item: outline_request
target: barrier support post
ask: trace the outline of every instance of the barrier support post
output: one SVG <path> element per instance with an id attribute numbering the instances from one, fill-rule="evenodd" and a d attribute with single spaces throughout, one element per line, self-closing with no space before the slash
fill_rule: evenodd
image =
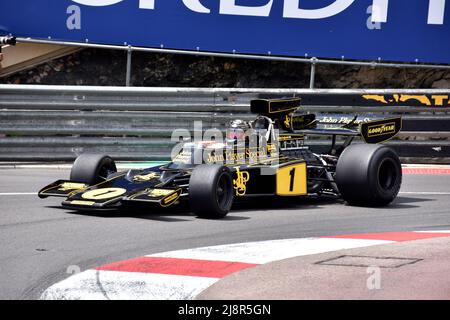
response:
<path id="1" fill-rule="evenodd" d="M 132 54 L 132 50 L 131 46 L 128 46 L 127 55 L 126 75 L 126 85 L 128 88 L 131 84 L 131 66 Z"/>
<path id="2" fill-rule="evenodd" d="M 315 80 L 316 68 L 317 58 L 313 57 L 312 59 L 311 57 L 311 67 L 310 80 L 310 84 L 309 88 L 312 89 L 314 89 Z"/>

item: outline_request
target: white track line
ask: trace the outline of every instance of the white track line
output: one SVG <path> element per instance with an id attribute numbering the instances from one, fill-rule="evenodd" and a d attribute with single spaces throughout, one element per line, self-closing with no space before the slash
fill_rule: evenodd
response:
<path id="1" fill-rule="evenodd" d="M 402 164 L 402 168 L 406 168 L 419 169 L 423 168 L 428 169 L 450 169 L 450 165 L 444 165 L 446 164 L 439 165 L 441 164 Z"/>
<path id="2" fill-rule="evenodd" d="M 37 192 L 27 192 L 29 193 L 21 192 L 15 192 L 11 193 L 0 193 L 0 196 L 13 196 L 30 195 L 37 195 Z"/>
<path id="3" fill-rule="evenodd" d="M 399 194 L 403 194 L 420 195 L 450 195 L 450 192 L 399 192 Z"/>
<path id="4" fill-rule="evenodd" d="M 433 230 L 429 231 L 417 231 L 415 232 L 422 233 L 450 233 L 450 230 Z"/>

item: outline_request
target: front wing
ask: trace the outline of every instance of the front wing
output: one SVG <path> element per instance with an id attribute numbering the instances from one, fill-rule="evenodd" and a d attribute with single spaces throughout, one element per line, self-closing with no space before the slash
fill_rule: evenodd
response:
<path id="1" fill-rule="evenodd" d="M 93 209 L 116 208 L 125 203 L 130 202 L 151 203 L 160 205 L 162 207 L 167 207 L 177 202 L 182 193 L 182 188 L 160 188 L 150 184 L 130 184 L 124 183 L 118 179 L 117 181 L 109 180 L 97 185 L 91 186 L 82 183 L 65 180 L 58 180 L 40 190 L 38 196 L 42 198 L 53 196 L 67 198 L 61 204 L 66 207 Z"/>

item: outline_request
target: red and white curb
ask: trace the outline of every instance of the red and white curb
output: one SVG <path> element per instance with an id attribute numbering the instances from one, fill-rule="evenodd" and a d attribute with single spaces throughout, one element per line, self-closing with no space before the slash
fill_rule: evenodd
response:
<path id="1" fill-rule="evenodd" d="M 50 287 L 42 294 L 41 299 L 56 299 L 60 300 L 73 299 L 101 300 L 105 299 L 136 300 L 140 299 L 151 300 L 189 300 L 194 298 L 201 292 L 222 278 L 232 273 L 248 268 L 271 262 L 295 257 L 348 249 L 406 241 L 450 236 L 450 230 L 443 231 L 397 232 L 345 235 L 329 237 L 290 239 L 254 242 L 215 246 L 166 252 L 145 256 L 101 266 L 72 276 Z"/>
<path id="2" fill-rule="evenodd" d="M 441 175 L 450 174 L 450 166 L 446 165 L 423 165 L 409 164 L 405 164 L 407 165 L 402 165 L 402 172 L 403 174 L 430 175 Z"/>

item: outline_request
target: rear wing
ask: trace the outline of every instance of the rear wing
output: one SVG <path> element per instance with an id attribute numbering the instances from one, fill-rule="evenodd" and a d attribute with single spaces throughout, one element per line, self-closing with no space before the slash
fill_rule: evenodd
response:
<path id="1" fill-rule="evenodd" d="M 395 137 L 402 129 L 402 117 L 382 118 L 369 117 L 365 116 L 360 121 L 357 116 L 351 117 L 347 117 L 343 115 L 339 115 L 335 117 L 327 115 L 315 118 L 313 121 L 311 117 L 304 122 L 303 121 L 304 128 L 298 127 L 297 131 L 305 134 L 316 135 L 349 136 L 361 136 L 366 143 L 373 144 L 381 143 L 389 140 Z"/>
<path id="2" fill-rule="evenodd" d="M 362 137 L 366 143 L 374 144 L 384 142 L 391 139 L 397 135 L 401 131 L 402 127 L 402 121 L 401 117 L 391 118 L 378 120 L 362 123 L 360 126 L 360 133 Z"/>
<path id="3" fill-rule="evenodd" d="M 268 117 L 273 120 L 278 124 L 279 129 L 284 130 L 290 133 L 296 133 L 316 135 L 349 136 L 361 136 L 366 143 L 374 144 L 384 142 L 393 138 L 402 130 L 402 117 L 382 118 L 372 115 L 360 115 L 350 116 L 343 114 L 330 114 L 317 116 L 314 114 L 298 114 L 294 113 L 300 108 L 301 98 L 288 98 L 286 99 L 259 99 L 251 101 L 251 112 Z"/>

